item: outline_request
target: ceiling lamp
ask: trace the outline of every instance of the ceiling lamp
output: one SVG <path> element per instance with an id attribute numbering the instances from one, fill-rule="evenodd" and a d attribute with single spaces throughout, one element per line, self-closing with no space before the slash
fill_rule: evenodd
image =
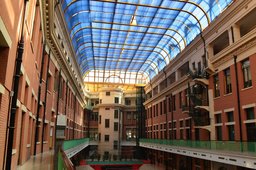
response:
<path id="1" fill-rule="evenodd" d="M 136 16 L 133 15 L 131 19 L 130 25 L 136 26 L 137 25 Z"/>

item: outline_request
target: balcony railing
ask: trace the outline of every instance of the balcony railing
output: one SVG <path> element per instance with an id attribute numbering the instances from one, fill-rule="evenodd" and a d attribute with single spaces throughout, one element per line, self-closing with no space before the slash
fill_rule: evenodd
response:
<path id="1" fill-rule="evenodd" d="M 66 155 L 64 151 L 61 149 L 60 149 L 58 153 L 58 170 L 68 169 L 69 170 L 73 170 L 75 169 L 74 166 L 71 161 Z"/>
<path id="2" fill-rule="evenodd" d="M 78 139 L 72 140 L 64 141 L 63 146 L 63 150 L 65 151 L 72 148 L 76 147 L 82 144 L 89 144 L 89 138 L 81 138 L 83 139 Z"/>
<path id="3" fill-rule="evenodd" d="M 181 140 L 172 140 L 152 139 L 140 139 L 140 143 L 149 143 L 158 144 L 175 146 L 180 147 L 187 147 L 192 148 L 205 149 L 218 151 L 219 150 L 223 151 L 240 152 L 252 153 L 256 155 L 256 142 L 246 142 L 226 141 L 201 141 Z"/>

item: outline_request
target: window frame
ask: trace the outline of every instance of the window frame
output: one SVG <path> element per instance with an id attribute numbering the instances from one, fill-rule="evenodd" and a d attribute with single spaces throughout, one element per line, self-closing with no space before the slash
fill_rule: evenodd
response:
<path id="1" fill-rule="evenodd" d="M 109 119 L 105 119 L 105 128 L 110 128 L 110 120 Z"/>
<path id="2" fill-rule="evenodd" d="M 220 75 L 216 74 L 213 76 L 214 86 L 214 97 L 219 97 L 220 95 L 220 87 L 219 76 Z"/>
<path id="3" fill-rule="evenodd" d="M 225 94 L 229 94 L 232 93 L 232 87 L 231 76 L 231 72 L 230 68 L 228 68 L 224 70 L 225 85 Z"/>
<path id="4" fill-rule="evenodd" d="M 244 88 L 248 88 L 252 86 L 252 79 L 250 65 L 250 60 L 248 59 L 246 59 L 242 61 L 241 64 L 243 75 L 243 86 Z"/>

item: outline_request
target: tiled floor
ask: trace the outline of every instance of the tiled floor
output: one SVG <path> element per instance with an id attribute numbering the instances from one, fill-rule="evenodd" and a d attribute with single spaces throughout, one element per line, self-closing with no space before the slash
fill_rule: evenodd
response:
<path id="1" fill-rule="evenodd" d="M 42 154 L 39 154 L 35 156 L 30 158 L 30 160 L 29 160 L 21 166 L 18 166 L 17 170 L 53 170 L 53 162 L 54 156 L 53 158 L 54 153 L 53 151 L 49 151 Z"/>
<path id="2" fill-rule="evenodd" d="M 53 151 L 49 151 L 42 154 L 39 154 L 35 156 L 30 158 L 26 163 L 21 166 L 18 166 L 17 170 L 51 170 L 55 169 L 53 167 L 54 157 L 54 153 Z M 140 170 L 163 170 L 163 167 L 160 167 L 156 165 L 149 164 L 145 164 L 140 167 Z M 92 170 L 94 169 L 89 166 L 87 165 L 88 166 L 83 166 L 77 167 L 77 170 Z"/>

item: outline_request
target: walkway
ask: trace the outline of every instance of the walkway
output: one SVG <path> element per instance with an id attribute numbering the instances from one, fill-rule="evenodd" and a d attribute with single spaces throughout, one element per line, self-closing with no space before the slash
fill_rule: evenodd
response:
<path id="1" fill-rule="evenodd" d="M 45 152 L 42 154 L 37 154 L 37 155 L 32 157 L 26 162 L 21 166 L 18 166 L 17 170 L 53 170 L 53 158 L 54 152 L 52 151 L 47 151 L 49 152 Z"/>

